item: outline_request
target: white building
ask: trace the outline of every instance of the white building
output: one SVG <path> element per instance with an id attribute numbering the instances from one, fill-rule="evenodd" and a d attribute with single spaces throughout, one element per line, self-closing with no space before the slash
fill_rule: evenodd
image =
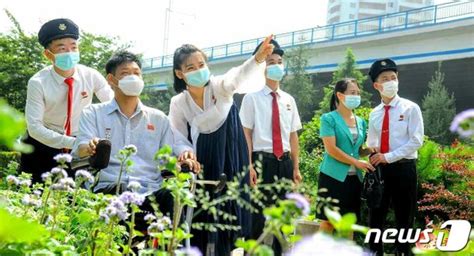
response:
<path id="1" fill-rule="evenodd" d="M 354 20 L 362 19 L 392 13 L 406 11 L 412 9 L 420 8 L 432 5 L 434 4 L 434 0 L 328 0 L 328 6 L 327 25 L 331 24 Z"/>
<path id="2" fill-rule="evenodd" d="M 327 25 L 338 24 L 328 35 L 334 38 L 347 36 L 356 33 L 360 34 L 389 29 L 399 29 L 408 26 L 432 22 L 434 15 L 434 9 L 426 8 L 422 10 L 416 10 L 416 9 L 434 5 L 434 0 L 328 0 L 328 6 Z M 389 15 L 380 19 L 379 17 L 383 15 Z M 405 13 L 410 10 L 414 10 L 407 13 Z M 358 22 L 350 22 L 356 20 Z"/>

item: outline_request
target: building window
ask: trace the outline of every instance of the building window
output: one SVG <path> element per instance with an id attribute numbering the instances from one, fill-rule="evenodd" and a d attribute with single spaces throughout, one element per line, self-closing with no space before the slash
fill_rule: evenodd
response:
<path id="1" fill-rule="evenodd" d="M 341 17 L 338 16 L 336 16 L 332 18 L 328 21 L 328 24 L 331 24 L 338 23 L 340 19 L 339 18 Z"/>
<path id="2" fill-rule="evenodd" d="M 340 5 L 335 5 L 337 6 L 333 6 L 329 11 L 330 14 L 332 14 L 340 11 L 341 7 Z"/>
<path id="3" fill-rule="evenodd" d="M 395 7 L 394 6 L 394 3 L 392 2 L 391 2 L 387 5 L 391 8 Z"/>
<path id="4" fill-rule="evenodd" d="M 354 14 L 350 14 L 349 17 L 350 20 L 354 20 L 355 19 L 355 15 Z"/>
<path id="5" fill-rule="evenodd" d="M 360 2 L 359 4 L 359 8 L 362 9 L 367 9 L 380 10 L 384 10 L 386 9 L 386 5 L 385 4 L 369 2 Z"/>
<path id="6" fill-rule="evenodd" d="M 350 7 L 352 8 L 356 8 L 356 3 L 350 3 Z"/>

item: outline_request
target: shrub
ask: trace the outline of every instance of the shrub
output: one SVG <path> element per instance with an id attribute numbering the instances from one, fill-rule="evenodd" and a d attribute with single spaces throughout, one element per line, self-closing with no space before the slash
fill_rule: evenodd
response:
<path id="1" fill-rule="evenodd" d="M 439 221 L 451 219 L 463 219 L 472 220 L 474 217 L 474 201 L 472 196 L 474 193 L 474 184 L 473 180 L 474 174 L 474 148 L 456 142 L 450 147 L 446 147 L 442 148 L 431 143 L 426 144 L 420 151 L 428 152 L 431 147 L 431 155 L 428 153 L 420 159 L 427 163 L 427 157 L 431 157 L 429 168 L 425 168 L 422 174 L 419 184 L 420 185 L 418 207 L 420 217 L 417 220 L 422 221 L 425 217 Z"/>
<path id="2" fill-rule="evenodd" d="M 456 112 L 454 94 L 449 94 L 447 89 L 444 85 L 444 75 L 441 71 L 441 64 L 439 64 L 438 68 L 428 85 L 429 89 L 422 102 L 423 115 L 425 130 L 425 134 L 437 142 L 445 145 L 451 143 L 453 139 L 453 134 L 449 132 L 450 123 Z"/>

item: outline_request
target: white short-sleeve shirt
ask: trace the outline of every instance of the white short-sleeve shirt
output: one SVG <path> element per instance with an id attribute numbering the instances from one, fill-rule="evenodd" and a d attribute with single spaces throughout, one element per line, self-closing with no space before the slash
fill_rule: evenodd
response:
<path id="1" fill-rule="evenodd" d="M 423 145 L 424 128 L 421 110 L 417 104 L 409 100 L 402 98 L 397 95 L 389 104 L 391 107 L 389 111 L 389 152 L 384 155 L 388 163 L 392 163 L 402 159 L 417 159 L 417 150 Z M 381 131 L 385 114 L 384 103 L 381 103 L 371 111 L 369 119 L 367 145 L 371 147 L 379 149 L 381 142 Z"/>
<path id="2" fill-rule="evenodd" d="M 262 151 L 272 153 L 273 151 L 272 128 L 272 104 L 273 98 L 271 94 L 272 90 L 267 85 L 263 89 L 257 92 L 247 94 L 243 99 L 240 111 L 240 117 L 243 127 L 253 130 L 253 152 Z M 276 92 L 277 93 L 280 121 L 280 126 L 284 152 L 290 151 L 290 133 L 300 130 L 302 126 L 296 103 L 293 97 L 279 88 Z"/>

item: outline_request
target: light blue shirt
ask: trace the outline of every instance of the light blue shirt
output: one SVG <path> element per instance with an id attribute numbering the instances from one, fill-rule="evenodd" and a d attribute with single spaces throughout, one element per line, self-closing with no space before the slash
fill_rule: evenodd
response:
<path id="1" fill-rule="evenodd" d="M 161 148 L 166 145 L 172 146 L 174 152 L 178 154 L 187 150 L 191 150 L 191 144 L 181 137 L 175 137 L 177 133 L 173 133 L 168 117 L 162 111 L 148 107 L 139 102 L 134 114 L 129 118 L 121 112 L 115 99 L 109 102 L 98 104 L 94 104 L 83 110 L 79 124 L 79 132 L 72 152 L 76 155 L 78 147 L 82 144 L 88 144 L 90 140 L 96 137 L 102 139 L 106 139 L 110 140 L 112 145 L 110 162 L 107 168 L 100 171 L 98 184 L 95 188 L 96 191 L 111 185 L 115 185 L 120 171 L 120 162 L 117 157 L 118 151 L 125 146 L 132 144 L 137 147 L 137 154 L 130 157 L 134 164 L 130 167 L 131 171 L 122 173 L 121 182 L 127 185 L 130 181 L 138 181 L 142 186 L 141 193 L 149 194 L 157 190 L 161 187 L 162 180 L 161 175 L 157 168 L 157 162 L 153 159 L 156 152 Z"/>

